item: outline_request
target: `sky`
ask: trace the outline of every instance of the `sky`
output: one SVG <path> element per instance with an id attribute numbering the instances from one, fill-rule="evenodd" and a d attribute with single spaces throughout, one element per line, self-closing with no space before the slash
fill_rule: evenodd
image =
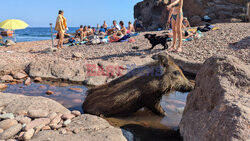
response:
<path id="1" fill-rule="evenodd" d="M 68 27 L 77 27 L 80 25 L 88 25 L 95 26 L 99 23 L 102 26 L 104 19 L 111 26 L 113 19 L 118 21 L 123 20 L 126 26 L 128 21 L 133 21 L 133 9 L 134 5 L 143 0 L 8 0 L 3 2 L 5 4 L 1 4 L 0 13 L 0 22 L 1 22 L 7 19 L 19 19 L 24 21 L 28 23 L 32 27 L 49 27 L 49 23 L 53 23 L 54 26 L 59 11 L 61 8 L 64 12 L 64 16 L 68 19 L 67 20 Z"/>

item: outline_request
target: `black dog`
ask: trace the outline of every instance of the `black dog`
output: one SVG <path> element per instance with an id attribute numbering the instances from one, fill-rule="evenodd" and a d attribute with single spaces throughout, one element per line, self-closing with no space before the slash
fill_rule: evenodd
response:
<path id="1" fill-rule="evenodd" d="M 162 36 L 156 36 L 156 34 L 145 34 L 145 36 L 144 34 L 145 38 L 147 38 L 150 42 L 152 46 L 150 49 L 151 51 L 156 45 L 160 44 L 165 47 L 164 48 L 163 50 L 167 49 L 168 47 L 168 46 L 167 42 L 171 41 L 169 40 L 169 36 L 168 35 Z"/>

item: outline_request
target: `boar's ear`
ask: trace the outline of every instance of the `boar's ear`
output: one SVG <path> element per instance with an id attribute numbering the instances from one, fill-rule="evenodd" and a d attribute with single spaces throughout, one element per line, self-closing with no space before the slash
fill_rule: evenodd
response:
<path id="1" fill-rule="evenodd" d="M 162 53 L 158 55 L 158 60 L 161 66 L 166 67 L 168 66 L 169 58 L 170 57 L 166 54 Z"/>

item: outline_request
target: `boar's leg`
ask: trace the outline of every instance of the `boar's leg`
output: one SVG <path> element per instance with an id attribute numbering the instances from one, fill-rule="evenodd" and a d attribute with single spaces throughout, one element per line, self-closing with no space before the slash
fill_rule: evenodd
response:
<path id="1" fill-rule="evenodd" d="M 164 110 L 163 109 L 160 104 L 160 99 L 158 102 L 154 103 L 147 103 L 145 107 L 146 107 L 154 113 L 161 116 L 166 116 L 166 114 Z"/>

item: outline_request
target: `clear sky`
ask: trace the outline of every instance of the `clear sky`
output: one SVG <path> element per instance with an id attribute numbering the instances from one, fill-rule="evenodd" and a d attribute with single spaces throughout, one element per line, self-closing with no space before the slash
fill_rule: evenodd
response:
<path id="1" fill-rule="evenodd" d="M 6 0 L 1 4 L 0 13 L 0 22 L 1 22 L 7 19 L 19 19 L 24 21 L 28 23 L 32 27 L 48 27 L 50 22 L 51 23 L 55 24 L 56 18 L 60 9 L 64 10 L 65 16 L 67 18 L 67 22 L 69 27 L 77 27 L 82 24 L 83 25 L 87 25 L 96 26 L 97 23 L 102 24 L 105 19 L 110 26 L 113 19 L 118 21 L 123 20 L 127 26 L 127 21 L 133 21 L 133 8 L 136 3 L 143 0 Z"/>

